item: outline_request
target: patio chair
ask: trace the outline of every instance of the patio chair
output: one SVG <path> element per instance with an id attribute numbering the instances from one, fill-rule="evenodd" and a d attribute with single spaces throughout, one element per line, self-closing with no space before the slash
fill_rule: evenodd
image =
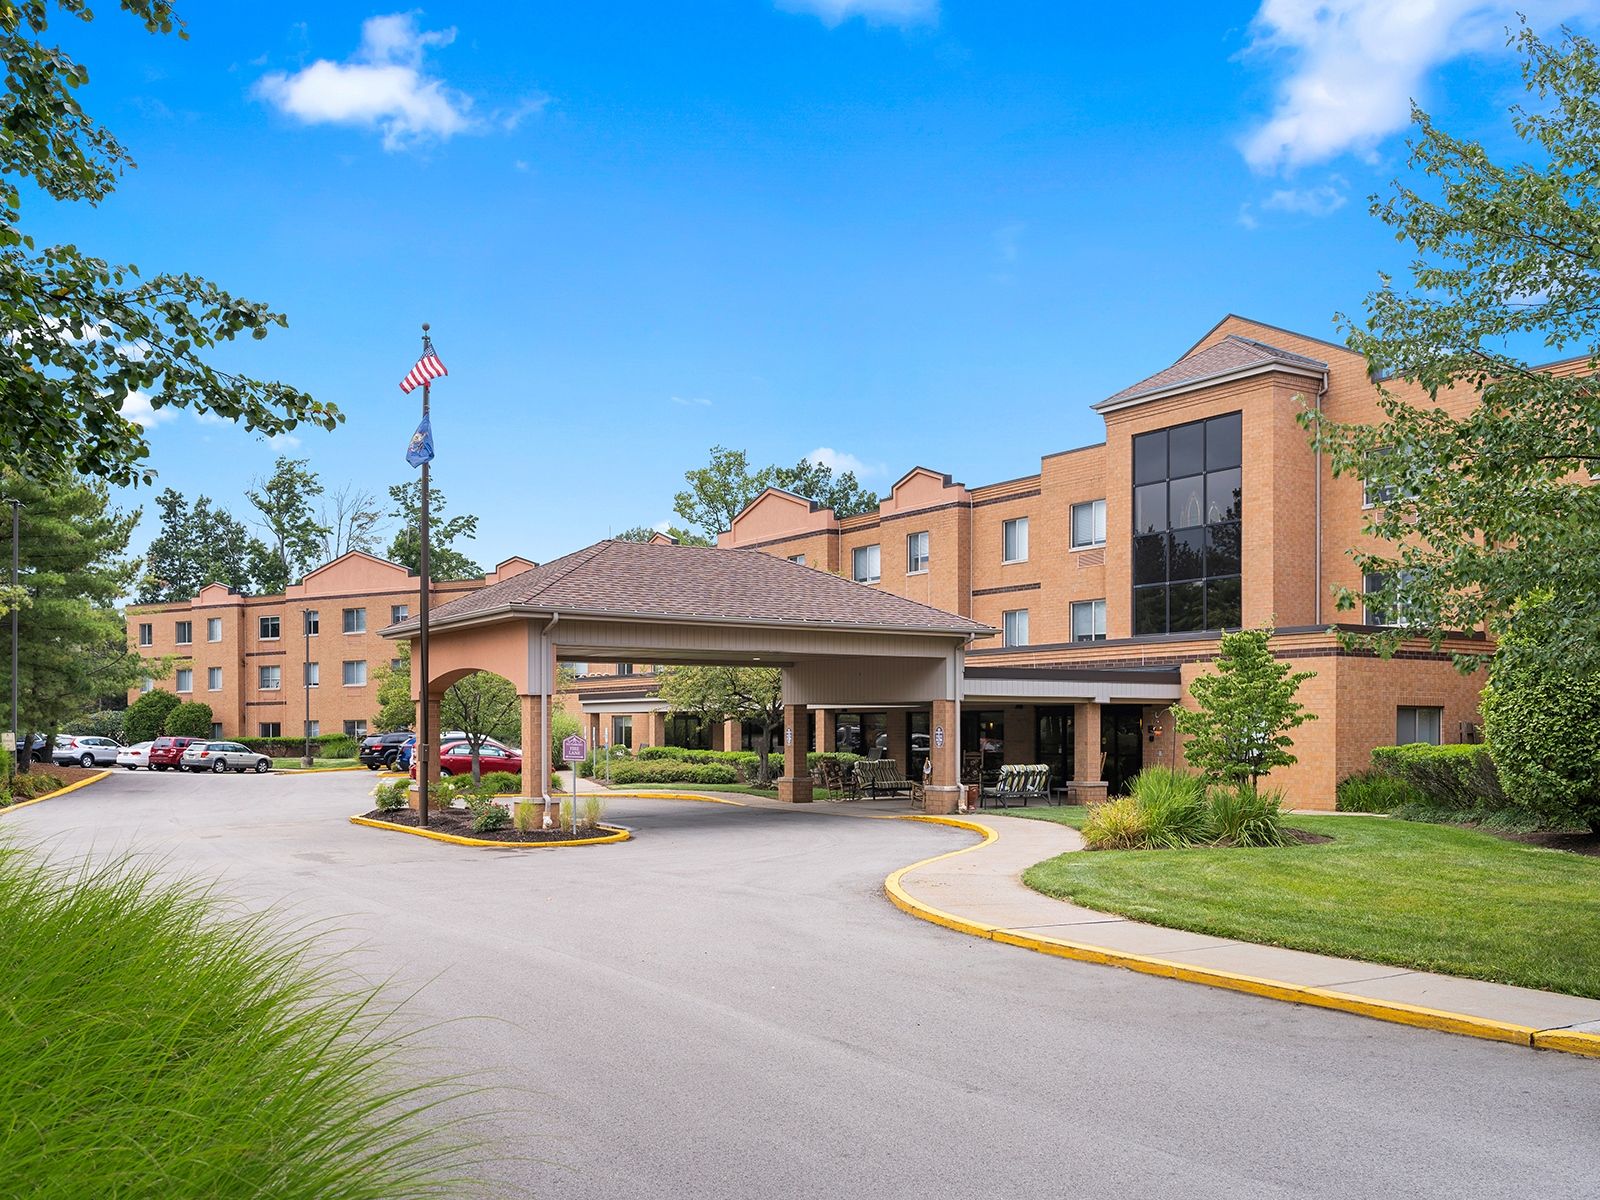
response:
<path id="1" fill-rule="evenodd" d="M 901 792 L 910 792 L 912 781 L 904 777 L 894 759 L 882 758 L 874 760 L 862 760 L 855 764 L 856 785 L 859 789 L 867 792 L 870 798 L 878 799 L 881 793 L 895 794 Z"/>
<path id="2" fill-rule="evenodd" d="M 996 807 L 1009 807 L 1012 800 L 1018 798 L 1021 792 L 1021 776 L 1022 768 L 1014 764 L 1008 764 L 1001 767 L 998 779 L 994 786 L 980 789 L 979 798 L 979 808 L 983 807 L 985 800 L 993 801 Z"/>

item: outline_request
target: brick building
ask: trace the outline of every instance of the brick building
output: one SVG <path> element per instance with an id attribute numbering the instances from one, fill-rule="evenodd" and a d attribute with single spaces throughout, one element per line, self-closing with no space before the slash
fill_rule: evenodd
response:
<path id="1" fill-rule="evenodd" d="M 1364 589 L 1348 550 L 1360 543 L 1363 508 L 1376 501 L 1356 478 L 1336 478 L 1311 448 L 1297 415 L 1313 406 L 1342 422 L 1379 422 L 1376 388 L 1361 357 L 1336 344 L 1229 315 L 1167 367 L 1094 405 L 1106 424 L 1104 442 L 1044 455 L 1035 475 L 971 488 L 925 466 L 913 468 L 896 482 L 875 512 L 842 519 L 804 498 L 771 488 L 753 501 L 718 539 L 721 547 L 758 550 L 979 621 L 999 631 L 967 649 L 962 739 L 965 772 L 993 773 L 1002 762 L 1050 761 L 1062 779 L 1106 778 L 1114 788 L 1148 762 L 1173 762 L 1177 754 L 1169 709 L 1216 653 L 1218 629 L 1272 624 L 1277 656 L 1316 673 L 1301 693 L 1318 718 L 1295 732 L 1299 763 L 1274 779 L 1298 806 L 1332 808 L 1337 779 L 1366 766 L 1373 747 L 1405 740 L 1454 742 L 1475 737 L 1482 675 L 1462 677 L 1449 661 L 1449 650 L 1485 650 L 1483 641 L 1463 636 L 1436 652 L 1414 645 L 1387 661 L 1342 649 L 1328 627 L 1382 620 L 1382 615 L 1334 610 L 1333 587 Z M 583 666 L 568 702 L 594 738 L 631 744 L 750 745 L 751 731 L 668 714 L 654 696 L 651 669 Z M 927 712 L 909 709 L 812 713 L 812 744 L 818 748 L 880 749 L 915 767 L 926 746 Z M 1470 405 L 1473 396 L 1441 397 L 1444 407 Z"/>
<path id="2" fill-rule="evenodd" d="M 157 685 L 173 692 L 182 700 L 209 703 L 214 714 L 214 737 L 288 736 L 327 733 L 365 734 L 377 710 L 378 669 L 390 663 L 396 648 L 379 631 L 414 614 L 419 598 L 419 579 L 404 567 L 362 552 L 351 552 L 312 571 L 281 595 L 245 596 L 220 584 L 208 584 L 190 601 L 129 607 L 126 614 L 130 648 L 151 659 L 172 658 L 173 671 L 129 691 L 130 702 Z M 431 591 L 432 603 L 441 604 L 535 566 L 515 556 L 499 564 L 485 579 L 438 582 Z"/>

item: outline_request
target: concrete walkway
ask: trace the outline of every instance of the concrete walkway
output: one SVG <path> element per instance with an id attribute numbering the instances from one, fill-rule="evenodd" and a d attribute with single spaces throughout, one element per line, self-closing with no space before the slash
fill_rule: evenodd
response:
<path id="1" fill-rule="evenodd" d="M 961 819 L 993 835 L 981 845 L 922 862 L 890 877 L 891 898 L 897 885 L 914 914 L 982 936 L 1064 956 L 1104 961 L 1152 973 L 1418 1025 L 1554 1049 L 1600 1054 L 1600 1001 L 1267 946 L 1151 925 L 1049 898 L 1023 885 L 1020 876 L 1030 865 L 1084 847 L 1076 830 L 1050 822 L 974 814 Z"/>

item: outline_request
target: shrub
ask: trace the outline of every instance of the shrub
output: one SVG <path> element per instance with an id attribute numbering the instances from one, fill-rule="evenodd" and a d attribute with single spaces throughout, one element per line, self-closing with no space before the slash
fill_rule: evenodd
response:
<path id="1" fill-rule="evenodd" d="M 378 811 L 388 812 L 397 810 L 408 804 L 410 781 L 405 779 L 397 779 L 380 785 L 373 791 Z"/>
<path id="2" fill-rule="evenodd" d="M 81 735 L 107 737 L 120 742 L 124 740 L 124 734 L 127 710 L 100 710 L 88 713 L 74 719 L 66 724 L 65 728 Z"/>
<path id="3" fill-rule="evenodd" d="M 1494 764 L 1487 747 L 1480 745 L 1434 745 L 1415 743 L 1401 746 L 1375 748 L 1371 756 L 1374 766 L 1408 783 L 1418 794 L 1418 800 L 1435 808 L 1467 812 L 1499 809 L 1506 803 Z"/>
<path id="4" fill-rule="evenodd" d="M 161 735 L 167 715 L 181 703 L 176 696 L 162 689 L 155 689 L 142 695 L 128 708 L 124 720 L 124 736 L 129 744 L 153 740 Z"/>
<path id="5" fill-rule="evenodd" d="M 252 750 L 272 757 L 299 758 L 304 754 L 306 739 L 302 737 L 240 737 L 232 739 Z M 310 740 L 314 756 L 321 758 L 356 758 L 359 748 L 359 740 L 349 735 L 339 734 L 313 735 Z"/>
<path id="6" fill-rule="evenodd" d="M 1215 844 L 1242 847 L 1268 847 L 1285 845 L 1288 840 L 1282 828 L 1282 793 L 1275 790 L 1258 791 L 1243 782 L 1230 785 L 1217 785 L 1208 789 L 1206 796 L 1206 838 Z"/>
<path id="7" fill-rule="evenodd" d="M 163 732 L 170 735 L 195 737 L 210 737 L 213 720 L 212 706 L 202 702 L 185 702 L 177 705 L 168 712 L 163 724 Z"/>
<path id="8" fill-rule="evenodd" d="M 644 783 L 670 783 L 731 784 L 739 782 L 739 774 L 734 767 L 719 763 L 694 763 L 672 760 L 645 760 L 611 764 L 611 779 L 613 783 L 625 786 Z"/>
<path id="9" fill-rule="evenodd" d="M 1372 768 L 1346 777 L 1336 787 L 1336 807 L 1339 812 L 1389 813 L 1421 800 L 1421 793 L 1405 779 L 1386 770 Z"/>
<path id="10" fill-rule="evenodd" d="M 484 796 L 470 793 L 467 798 L 467 804 L 471 819 L 471 827 L 474 832 L 489 832 L 504 828 L 511 820 L 510 810 L 503 804 Z"/>
<path id="11" fill-rule="evenodd" d="M 496 771 L 483 774 L 480 778 L 478 789 L 483 795 L 519 794 L 521 790 L 521 776 L 512 772 Z"/>
<path id="12" fill-rule="evenodd" d="M 64 778 L 54 774 L 35 770 L 24 774 L 17 774 L 12 781 L 12 796 L 15 801 L 33 799 L 57 790 L 66 786 Z"/>
<path id="13" fill-rule="evenodd" d="M 1205 840 L 1207 823 L 1204 782 L 1199 776 L 1174 768 L 1152 767 L 1144 770 L 1132 780 L 1128 793 L 1144 814 L 1146 845 L 1151 848 L 1177 848 Z"/>
<path id="14" fill-rule="evenodd" d="M 1133 796 L 1124 796 L 1096 806 L 1084 821 L 1081 832 L 1089 849 L 1136 849 L 1145 847 L 1148 828 L 1145 813 Z"/>
<path id="15" fill-rule="evenodd" d="M 0 851 L 0 979 L 6 979 L 6 1019 L 0 1023 L 0 1111 L 29 1116 L 0 1122 L 0 1195 L 67 1197 L 95 1192 L 185 1200 L 229 1196 L 320 1197 L 351 1200 L 454 1194 L 466 1155 L 435 1109 L 446 1090 L 402 1073 L 393 1013 L 378 992 L 353 986 L 312 944 L 283 934 L 260 915 L 235 915 L 199 886 L 170 883 L 124 862 L 68 867 L 36 862 L 15 849 Z"/>

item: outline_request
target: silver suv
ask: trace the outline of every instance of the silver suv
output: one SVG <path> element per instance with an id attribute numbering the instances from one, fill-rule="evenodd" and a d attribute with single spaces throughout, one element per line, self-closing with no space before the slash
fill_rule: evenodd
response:
<path id="1" fill-rule="evenodd" d="M 58 765 L 77 765 L 88 768 L 98 765 L 114 766 L 121 747 L 119 743 L 106 737 L 61 735 L 55 738 L 51 753 L 52 761 Z"/>
<path id="2" fill-rule="evenodd" d="M 225 741 L 195 741 L 185 748 L 181 760 L 181 766 L 192 772 L 211 770 L 217 774 L 232 770 L 240 774 L 253 769 L 258 774 L 270 771 L 272 764 L 269 758 L 238 743 Z"/>

